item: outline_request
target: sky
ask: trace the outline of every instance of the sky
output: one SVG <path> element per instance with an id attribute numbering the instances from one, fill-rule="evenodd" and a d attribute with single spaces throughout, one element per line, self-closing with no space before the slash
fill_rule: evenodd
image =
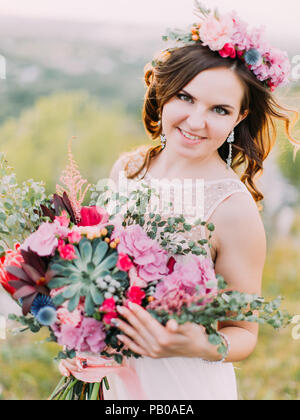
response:
<path id="1" fill-rule="evenodd" d="M 32 17 L 43 17 L 73 20 L 146 23 L 156 23 L 168 25 L 186 25 L 195 21 L 193 10 L 194 0 L 23 0 L 0 0 L 0 15 L 12 15 Z M 299 0 L 252 0 L 248 1 L 232 0 L 204 0 L 203 4 L 210 8 L 218 7 L 219 11 L 224 13 L 235 9 L 242 18 L 248 21 L 250 25 L 266 25 L 266 33 L 275 34 L 281 33 L 285 36 L 292 36 L 300 38 L 299 33 L 300 4 Z"/>

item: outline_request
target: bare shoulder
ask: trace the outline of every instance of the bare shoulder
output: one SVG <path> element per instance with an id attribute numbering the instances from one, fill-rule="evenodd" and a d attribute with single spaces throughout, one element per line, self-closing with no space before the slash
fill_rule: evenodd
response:
<path id="1" fill-rule="evenodd" d="M 238 193 L 234 193 L 220 204 L 213 215 L 212 220 L 216 227 L 216 246 L 218 254 L 225 247 L 231 246 L 234 250 L 238 248 L 242 251 L 249 252 L 250 249 L 252 254 L 257 254 L 264 255 L 266 251 L 266 236 L 262 218 L 255 202 L 249 195 L 240 192 Z"/>

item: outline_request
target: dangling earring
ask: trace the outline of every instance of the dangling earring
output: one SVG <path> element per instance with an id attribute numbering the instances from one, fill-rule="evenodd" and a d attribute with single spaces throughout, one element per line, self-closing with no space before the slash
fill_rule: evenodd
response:
<path id="1" fill-rule="evenodd" d="M 166 137 L 163 133 L 160 137 L 161 137 L 161 142 L 162 150 L 165 149 L 166 145 L 166 140 L 167 142 Z"/>
<path id="2" fill-rule="evenodd" d="M 235 135 L 234 130 L 233 130 L 227 140 L 227 141 L 229 144 L 229 155 L 227 159 L 227 169 L 229 169 L 231 167 L 232 163 L 232 144 L 235 140 L 234 133 Z"/>

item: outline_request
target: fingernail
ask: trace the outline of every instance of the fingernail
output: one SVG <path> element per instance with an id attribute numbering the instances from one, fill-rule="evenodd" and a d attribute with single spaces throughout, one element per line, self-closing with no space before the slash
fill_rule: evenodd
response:
<path id="1" fill-rule="evenodd" d="M 134 309 L 134 306 L 132 302 L 128 302 L 128 306 L 130 309 Z"/>
<path id="2" fill-rule="evenodd" d="M 112 320 L 111 318 L 111 323 L 116 326 L 118 326 L 120 324 L 118 319 L 114 318 Z"/>
<path id="3" fill-rule="evenodd" d="M 120 306 L 117 306 L 118 313 L 119 311 L 121 314 L 124 313 L 124 308 Z"/>

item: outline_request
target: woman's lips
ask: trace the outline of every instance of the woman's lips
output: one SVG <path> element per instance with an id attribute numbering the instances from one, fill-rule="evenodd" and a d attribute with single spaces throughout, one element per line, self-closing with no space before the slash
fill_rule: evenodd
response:
<path id="1" fill-rule="evenodd" d="M 206 139 L 206 137 L 202 137 L 198 140 L 192 140 L 188 138 L 183 134 L 182 130 L 179 127 L 177 128 L 181 135 L 184 140 L 185 141 L 190 144 L 198 144 L 204 140 Z"/>

